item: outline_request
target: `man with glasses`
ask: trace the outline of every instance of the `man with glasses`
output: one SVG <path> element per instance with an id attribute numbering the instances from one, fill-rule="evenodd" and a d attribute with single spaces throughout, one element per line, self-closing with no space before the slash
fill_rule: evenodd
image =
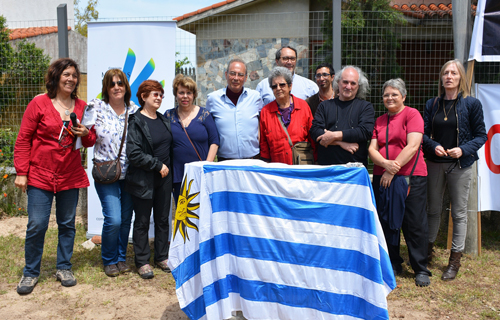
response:
<path id="1" fill-rule="evenodd" d="M 360 68 L 353 66 L 346 66 L 335 77 L 333 83 L 333 89 L 337 98 L 321 102 L 316 111 L 310 132 L 312 138 L 319 143 L 318 150 L 318 165 L 345 164 L 349 162 L 360 162 L 367 166 L 367 159 L 368 155 L 367 144 L 372 135 L 375 115 L 373 105 L 365 100 L 370 88 L 367 78 Z"/>
<path id="2" fill-rule="evenodd" d="M 298 98 L 305 100 L 309 97 L 317 93 L 319 90 L 318 86 L 312 81 L 294 73 L 297 61 L 297 50 L 289 46 L 284 46 L 276 52 L 276 62 L 277 66 L 285 67 L 291 71 L 293 76 L 293 84 L 291 93 Z M 257 85 L 256 89 L 260 94 L 265 105 L 275 100 L 274 94 L 269 85 L 269 81 L 266 77 Z"/>
<path id="3" fill-rule="evenodd" d="M 260 154 L 259 149 L 258 131 L 259 129 L 259 115 L 263 105 L 260 95 L 257 91 L 245 88 L 244 84 L 247 78 L 247 70 L 244 61 L 240 59 L 232 59 L 229 63 L 225 74 L 227 81 L 227 87 L 209 94 L 206 105 L 207 110 L 211 112 L 218 130 L 220 139 L 220 146 L 218 150 L 218 160 L 221 161 L 235 159 L 243 159 L 258 158 Z"/>
<path id="4" fill-rule="evenodd" d="M 335 95 L 334 91 L 332 87 L 332 83 L 335 75 L 335 71 L 332 65 L 328 63 L 322 63 L 316 67 L 315 76 L 316 82 L 319 87 L 319 92 L 312 96 L 307 99 L 306 100 L 311 110 L 313 117 L 318 106 L 322 101 L 334 99 Z"/>

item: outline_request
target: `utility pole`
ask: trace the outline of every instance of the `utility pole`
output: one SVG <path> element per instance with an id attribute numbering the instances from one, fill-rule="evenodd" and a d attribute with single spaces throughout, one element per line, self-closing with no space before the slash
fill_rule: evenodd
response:
<path id="1" fill-rule="evenodd" d="M 60 4 L 57 8 L 58 33 L 59 56 L 59 58 L 64 58 L 69 57 L 68 35 L 67 12 L 67 4 Z"/>
<path id="2" fill-rule="evenodd" d="M 341 69 L 342 48 L 341 29 L 341 8 L 342 0 L 332 0 L 332 28 L 333 32 L 332 37 L 332 51 L 333 59 L 332 64 L 335 70 L 335 72 L 339 72 Z"/>
<path id="3" fill-rule="evenodd" d="M 462 62 L 467 69 L 467 59 L 469 55 L 470 44 L 472 33 L 471 4 L 471 0 L 452 0 L 453 27 L 454 53 L 455 58 Z M 468 216 L 467 228 L 467 232 L 464 252 L 476 256 L 480 253 L 481 237 L 480 230 L 481 220 L 481 216 L 478 210 L 477 164 L 475 162 L 472 168 L 473 172 L 470 187 L 467 212 Z"/>

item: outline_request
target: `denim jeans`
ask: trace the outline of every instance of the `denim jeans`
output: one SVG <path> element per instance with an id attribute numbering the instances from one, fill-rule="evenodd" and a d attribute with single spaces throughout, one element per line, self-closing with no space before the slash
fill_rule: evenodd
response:
<path id="1" fill-rule="evenodd" d="M 443 200 L 445 189 L 447 186 L 449 192 L 451 207 L 451 212 L 453 223 L 453 233 L 451 250 L 454 252 L 463 252 L 465 247 L 465 243 L 467 228 L 467 208 L 469 195 L 470 183 L 472 179 L 472 167 L 462 168 L 456 166 L 452 163 L 439 163 L 427 161 L 428 175 L 428 191 L 427 195 L 428 201 L 428 206 L 429 242 L 433 243 L 436 239 L 439 231 Z"/>
<path id="2" fill-rule="evenodd" d="M 101 255 L 104 266 L 116 264 L 120 261 L 126 261 L 126 256 L 133 209 L 133 202 L 130 194 L 124 190 L 125 184 L 125 180 L 120 180 L 110 184 L 102 184 L 95 182 L 95 187 L 101 203 L 104 220 L 101 237 L 102 235 Z"/>
<path id="3" fill-rule="evenodd" d="M 56 219 L 58 226 L 58 235 L 57 258 L 56 269 L 71 269 L 72 265 L 70 261 L 73 253 L 74 240 L 75 236 L 75 216 L 79 193 L 79 189 L 71 189 L 55 193 L 51 191 L 43 190 L 29 185 L 27 191 L 28 199 L 28 221 L 25 244 L 25 267 L 23 272 L 24 276 L 33 277 L 38 277 L 40 274 L 40 268 L 43 251 L 45 234 L 48 228 L 52 204 L 54 196 L 56 197 Z"/>

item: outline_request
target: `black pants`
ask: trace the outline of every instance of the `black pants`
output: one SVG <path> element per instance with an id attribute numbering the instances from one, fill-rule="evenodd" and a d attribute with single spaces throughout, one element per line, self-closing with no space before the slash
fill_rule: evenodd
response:
<path id="1" fill-rule="evenodd" d="M 416 274 L 423 273 L 430 276 L 431 272 L 427 268 L 428 234 L 428 227 L 426 210 L 427 196 L 427 177 L 421 176 L 412 176 L 410 182 L 411 190 L 405 202 L 405 211 L 402 226 L 402 230 L 405 238 L 409 253 L 410 263 L 412 268 Z M 393 245 L 387 244 L 390 258 L 393 268 L 398 272 L 402 271 L 401 265 L 404 261 L 400 255 L 400 245 L 398 240 L 398 245 Z M 380 181 L 381 176 L 373 176 L 373 188 L 375 197 L 378 201 Z M 393 232 L 401 232 L 392 230 L 389 227 L 384 221 L 380 220 L 385 235 L 387 235 Z"/>
<path id="2" fill-rule="evenodd" d="M 153 210 L 155 233 L 154 243 L 155 257 L 155 261 L 163 261 L 168 258 L 169 244 L 169 212 L 171 203 L 172 181 L 172 176 L 170 171 L 166 178 L 161 178 L 160 173 L 155 173 L 154 187 L 152 199 L 142 199 L 132 195 L 133 204 L 135 215 L 135 219 L 133 229 L 133 242 L 135 254 L 135 262 L 137 269 L 150 262 L 150 251 L 148 234 L 150 223 L 151 210 Z"/>

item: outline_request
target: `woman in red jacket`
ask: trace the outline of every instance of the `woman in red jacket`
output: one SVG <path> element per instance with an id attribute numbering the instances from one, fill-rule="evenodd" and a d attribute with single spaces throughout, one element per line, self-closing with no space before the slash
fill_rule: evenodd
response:
<path id="1" fill-rule="evenodd" d="M 80 150 L 74 148 L 77 137 L 83 137 L 82 142 L 85 147 L 91 145 L 86 137 L 90 131 L 81 124 L 73 126 L 69 116 L 74 112 L 80 121 L 87 103 L 77 98 L 77 89 L 79 84 L 80 74 L 77 63 L 68 58 L 61 58 L 50 65 L 46 77 L 47 94 L 39 95 L 32 100 L 27 107 L 22 120 L 14 151 L 14 163 L 17 175 L 15 185 L 28 195 L 28 221 L 25 245 L 25 265 L 22 278 L 16 289 L 19 294 L 30 294 L 38 281 L 46 231 L 48 226 L 53 197 L 56 196 L 56 217 L 58 225 L 57 269 L 56 276 L 63 286 L 75 286 L 76 281 L 71 270 L 72 265 L 70 261 L 73 251 L 75 232 L 75 212 L 80 188 L 88 187 L 89 183 L 86 173 L 81 164 Z"/>
<path id="2" fill-rule="evenodd" d="M 276 99 L 262 108 L 260 116 L 260 154 L 262 159 L 266 161 L 293 164 L 293 153 L 286 133 L 283 127 L 284 124 L 292 142 L 292 145 L 302 141 L 310 142 L 315 151 L 315 144 L 309 134 L 309 130 L 312 124 L 313 116 L 307 103 L 303 100 L 291 95 L 292 83 L 293 78 L 291 73 L 287 68 L 281 67 L 275 67 L 272 71 L 269 77 L 269 83 Z"/>

